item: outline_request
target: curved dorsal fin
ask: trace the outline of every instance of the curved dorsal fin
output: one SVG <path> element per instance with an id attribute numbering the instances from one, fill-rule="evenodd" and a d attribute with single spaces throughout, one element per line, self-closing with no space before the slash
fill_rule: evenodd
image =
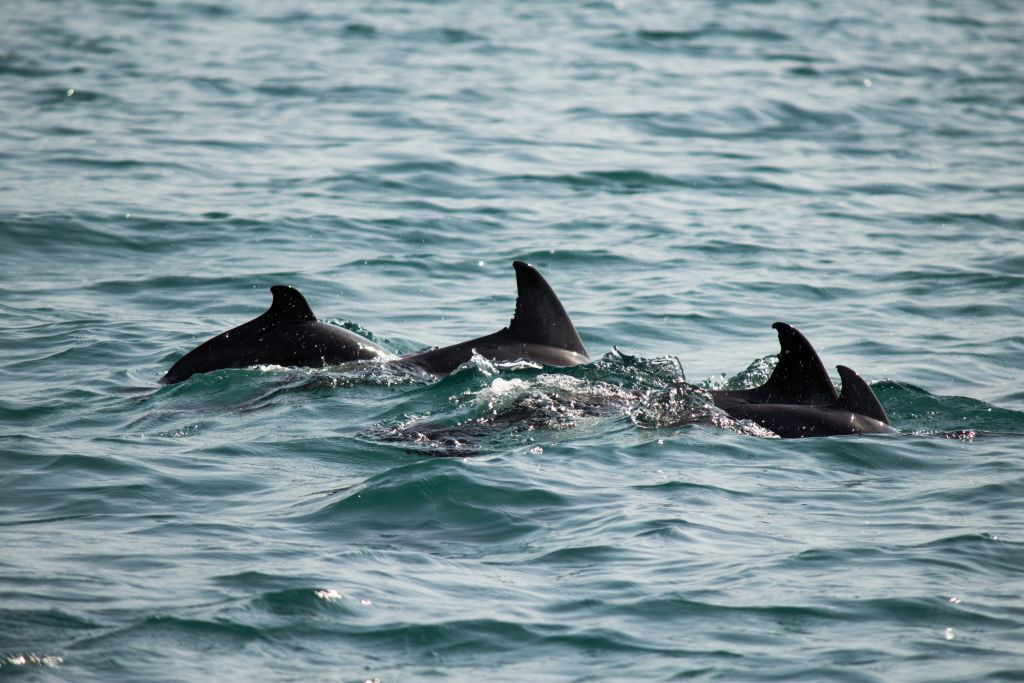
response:
<path id="1" fill-rule="evenodd" d="M 857 373 L 847 366 L 838 365 L 837 369 L 842 381 L 842 390 L 838 400 L 834 403 L 833 407 L 850 411 L 879 421 L 885 424 L 889 424 L 888 418 L 883 408 L 871 388 Z"/>
<path id="2" fill-rule="evenodd" d="M 787 323 L 776 322 L 771 326 L 777 330 L 781 349 L 778 362 L 772 374 L 766 383 L 757 389 L 759 402 L 792 404 L 825 405 L 835 401 L 838 397 L 836 390 L 817 353 L 803 334 Z"/>
<path id="3" fill-rule="evenodd" d="M 270 288 L 273 296 L 272 306 L 260 317 L 284 320 L 316 321 L 317 319 L 303 295 L 294 287 L 283 285 L 275 285 Z"/>
<path id="4" fill-rule="evenodd" d="M 550 346 L 587 355 L 585 348 L 573 324 L 561 303 L 549 285 L 536 269 L 520 260 L 513 263 L 516 273 L 518 290 L 515 313 L 507 329 L 515 337 L 526 342 Z"/>

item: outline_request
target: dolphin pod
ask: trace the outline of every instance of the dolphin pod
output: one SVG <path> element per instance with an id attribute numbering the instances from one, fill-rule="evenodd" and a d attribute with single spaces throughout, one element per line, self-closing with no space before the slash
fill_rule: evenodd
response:
<path id="1" fill-rule="evenodd" d="M 715 405 L 736 419 L 750 420 L 784 438 L 872 433 L 895 433 L 882 406 L 868 384 L 848 366 L 836 366 L 842 381 L 842 391 L 837 393 L 818 355 L 802 333 L 786 323 L 776 322 L 772 327 L 777 330 L 781 347 L 778 362 L 771 376 L 763 385 L 748 390 L 719 390 L 711 392 Z"/>
<path id="2" fill-rule="evenodd" d="M 320 368 L 352 361 L 376 359 L 441 375 L 448 374 L 467 361 L 476 353 L 490 360 L 501 361 L 527 360 L 559 367 L 569 367 L 589 362 L 589 357 L 567 313 L 550 286 L 536 269 L 522 261 L 516 261 L 517 297 L 515 312 L 509 325 L 495 333 L 442 348 L 412 354 L 398 358 L 373 342 L 343 328 L 318 321 L 306 300 L 296 288 L 280 285 L 272 286 L 273 302 L 266 312 L 250 321 L 207 340 L 178 360 L 162 378 L 165 383 L 181 382 L 195 374 L 221 369 L 268 365 Z"/>
<path id="3" fill-rule="evenodd" d="M 207 340 L 178 360 L 161 379 L 166 383 L 178 383 L 196 374 L 227 368 L 272 365 L 319 368 L 358 360 L 373 360 L 438 375 L 449 374 L 476 354 L 493 361 L 525 360 L 556 367 L 571 367 L 591 361 L 573 323 L 551 287 L 536 269 L 522 261 L 513 262 L 518 288 L 515 311 L 509 325 L 494 333 L 444 347 L 398 357 L 368 339 L 343 328 L 319 321 L 300 291 L 282 284 L 271 287 L 273 298 L 270 308 L 259 317 Z M 778 321 L 771 326 L 777 330 L 781 349 L 776 367 L 764 385 L 744 390 L 715 390 L 710 392 L 714 405 L 735 419 L 753 421 L 783 438 L 896 432 L 869 385 L 848 366 L 836 366 L 843 384 L 838 393 L 813 347 L 796 328 Z"/>

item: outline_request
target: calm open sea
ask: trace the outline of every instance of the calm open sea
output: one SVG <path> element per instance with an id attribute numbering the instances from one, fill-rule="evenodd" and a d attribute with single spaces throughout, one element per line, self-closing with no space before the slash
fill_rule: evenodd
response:
<path id="1" fill-rule="evenodd" d="M 735 680 L 1024 680 L 1024 9 L 1018 1 L 528 2 L 6 0 L 0 16 L 0 678 L 82 681 Z M 561 297 L 596 363 L 571 370 L 472 363 L 439 382 L 360 368 L 226 370 L 165 387 L 158 379 L 188 348 L 265 310 L 274 283 L 298 286 L 321 318 L 363 332 L 398 353 L 493 333 L 512 317 L 515 258 L 537 265 Z M 830 367 L 849 364 L 871 383 L 901 435 L 781 441 L 690 419 L 676 382 L 753 385 L 768 375 L 778 319 L 802 329 Z"/>

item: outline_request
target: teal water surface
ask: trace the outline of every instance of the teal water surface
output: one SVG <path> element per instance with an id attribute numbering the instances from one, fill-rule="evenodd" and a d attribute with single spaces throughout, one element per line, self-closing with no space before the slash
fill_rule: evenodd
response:
<path id="1" fill-rule="evenodd" d="M 1024 680 L 1024 240 L 1024 13 L 1017 2 L 495 2 L 185 2 L 59 0 L 4 3 L 0 21 L 0 678 L 88 681 L 273 680 Z M 567 370 L 475 360 L 440 381 L 370 366 L 225 370 L 162 386 L 160 376 L 194 345 L 265 310 L 274 283 L 299 287 L 320 318 L 366 334 L 397 353 L 470 339 L 506 325 L 514 309 L 514 258 L 541 269 L 569 311 L 595 363 Z M 724 419 L 681 384 L 753 386 L 770 372 L 778 319 L 802 329 L 830 367 L 849 364 L 870 382 L 901 435 L 782 441 Z"/>

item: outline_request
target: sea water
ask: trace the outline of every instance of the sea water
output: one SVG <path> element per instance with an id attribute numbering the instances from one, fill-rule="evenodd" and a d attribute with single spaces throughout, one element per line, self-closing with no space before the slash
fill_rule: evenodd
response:
<path id="1" fill-rule="evenodd" d="M 1024 15 L 1018 2 L 640 2 L 332 2 L 11 1 L 0 13 L 0 677 L 69 681 L 292 680 L 1020 680 L 1024 673 Z M 266 310 L 274 283 L 299 287 L 320 318 L 367 335 L 398 354 L 469 339 L 505 326 L 515 306 L 514 258 L 532 262 L 559 293 L 595 363 L 570 370 L 475 360 L 440 381 L 368 367 L 228 369 L 161 386 L 160 376 L 189 348 Z M 830 367 L 848 364 L 869 381 L 901 435 L 781 440 L 717 418 L 680 387 L 754 386 L 770 373 L 779 319 L 802 329 Z"/>

